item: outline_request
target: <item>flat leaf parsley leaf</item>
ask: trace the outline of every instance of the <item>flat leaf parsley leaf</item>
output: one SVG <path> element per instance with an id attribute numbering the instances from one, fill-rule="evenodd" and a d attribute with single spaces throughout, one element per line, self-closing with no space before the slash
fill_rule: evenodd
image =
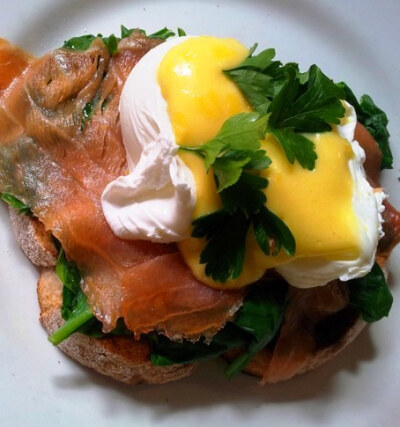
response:
<path id="1" fill-rule="evenodd" d="M 250 113 L 241 113 L 233 116 L 227 119 L 215 137 L 209 141 L 199 146 L 193 147 L 182 146 L 181 150 L 194 152 L 205 158 L 206 169 L 209 170 L 210 166 L 214 163 L 218 156 L 222 156 L 228 153 L 237 153 L 243 151 L 254 151 L 260 149 L 260 140 L 264 138 L 265 134 L 268 117 L 255 112 Z"/>
<path id="2" fill-rule="evenodd" d="M 200 258 L 200 263 L 205 265 L 205 272 L 207 276 L 211 276 L 216 281 L 224 282 L 229 278 L 236 279 L 240 274 L 244 263 L 246 238 L 250 224 L 250 220 L 241 212 L 232 215 L 224 210 L 220 210 L 209 215 L 203 216 L 197 219 L 193 223 L 194 227 L 192 237 L 204 237 L 208 240 L 205 248 L 202 252 Z"/>
<path id="3" fill-rule="evenodd" d="M 205 166 L 208 171 L 212 168 L 217 188 L 222 202 L 223 208 L 216 212 L 197 218 L 193 223 L 192 237 L 206 238 L 207 242 L 205 247 L 200 256 L 200 263 L 205 265 L 205 273 L 216 281 L 224 282 L 230 278 L 234 279 L 238 277 L 242 271 L 245 256 L 246 240 L 248 232 L 251 226 L 266 239 L 284 239 L 276 243 L 275 247 L 279 249 L 283 246 L 287 252 L 293 254 L 295 245 L 293 235 L 291 240 L 287 238 L 287 234 L 291 234 L 289 230 L 283 223 L 276 220 L 276 216 L 269 211 L 265 206 L 267 200 L 264 191 L 268 184 L 267 179 L 257 174 L 259 170 L 267 169 L 271 162 L 264 150 L 260 149 L 261 145 L 260 140 L 265 137 L 268 117 L 257 112 L 239 114 L 228 119 L 213 139 L 197 147 L 180 147 L 182 150 L 192 152 L 204 158 Z M 256 240 L 264 252 L 269 254 L 269 250 L 261 238 Z M 275 221 L 267 225 L 265 221 L 266 217 Z"/>
<path id="4" fill-rule="evenodd" d="M 276 52 L 272 49 L 267 49 L 255 56 L 251 55 L 236 68 L 225 71 L 226 75 L 236 83 L 252 106 L 259 112 L 269 113 L 268 132 L 272 133 L 284 148 L 288 159 L 292 164 L 296 160 L 306 169 L 313 170 L 317 157 L 314 144 L 307 137 L 299 134 L 307 132 L 323 132 L 331 129 L 331 124 L 338 124 L 345 111 L 340 100 L 343 96 L 343 92 L 315 65 L 311 66 L 308 72 L 300 73 L 297 64 L 290 63 L 285 65 L 273 60 Z"/>

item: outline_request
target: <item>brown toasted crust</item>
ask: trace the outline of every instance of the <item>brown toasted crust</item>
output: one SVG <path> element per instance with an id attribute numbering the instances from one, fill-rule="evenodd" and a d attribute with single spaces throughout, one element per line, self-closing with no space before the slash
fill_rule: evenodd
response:
<path id="1" fill-rule="evenodd" d="M 23 214 L 18 214 L 14 208 L 9 207 L 9 212 L 11 224 L 15 235 L 21 249 L 32 263 L 40 267 L 50 267 L 56 265 L 57 255 L 57 250 L 52 239 L 50 232 L 46 231 L 43 225 L 39 220 L 32 216 L 28 216 Z"/>
<path id="2" fill-rule="evenodd" d="M 130 337 L 123 337 L 93 338 L 79 333 L 75 333 L 59 345 L 60 349 L 73 359 L 85 366 L 93 369 L 102 374 L 127 384 L 137 384 L 142 383 L 159 384 L 183 378 L 192 374 L 196 368 L 196 364 L 186 365 L 175 365 L 163 367 L 155 366 L 149 361 L 150 347 L 144 342 L 136 341 Z M 53 268 L 42 268 L 38 284 L 38 295 L 41 313 L 40 320 L 46 331 L 51 334 L 63 324 L 60 309 L 62 297 L 62 285 Z"/>

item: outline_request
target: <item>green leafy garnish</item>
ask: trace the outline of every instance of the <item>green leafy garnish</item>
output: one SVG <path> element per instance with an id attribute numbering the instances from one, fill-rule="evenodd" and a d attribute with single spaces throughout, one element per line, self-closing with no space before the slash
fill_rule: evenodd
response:
<path id="1" fill-rule="evenodd" d="M 98 101 L 98 96 L 96 95 L 91 101 L 86 104 L 82 111 L 81 127 L 81 131 L 83 131 L 88 121 L 92 118 L 95 105 Z"/>
<path id="2" fill-rule="evenodd" d="M 186 32 L 182 29 L 178 27 L 177 30 L 178 36 L 181 37 L 186 36 Z"/>
<path id="3" fill-rule="evenodd" d="M 262 207 L 258 213 L 253 218 L 253 223 L 254 231 L 258 244 L 266 255 L 277 255 L 281 249 L 282 246 L 287 254 L 291 256 L 295 255 L 296 245 L 293 235 L 284 222 L 277 216 L 270 211 L 266 207 Z M 272 243 L 272 249 L 271 246 L 271 241 Z"/>
<path id="4" fill-rule="evenodd" d="M 108 37 L 102 37 L 101 36 L 102 40 L 108 49 L 110 53 L 111 57 L 112 56 L 118 52 L 118 42 L 121 40 L 118 38 L 113 34 L 112 34 Z"/>
<path id="5" fill-rule="evenodd" d="M 242 171 L 244 166 L 251 161 L 255 153 L 260 147 L 260 141 L 265 135 L 267 120 L 267 115 L 263 116 L 256 112 L 251 113 L 244 113 L 238 114 L 226 120 L 221 129 L 213 139 L 199 146 L 193 147 L 181 146 L 181 150 L 193 152 L 205 158 L 205 164 L 207 171 L 212 164 L 219 174 L 219 164 L 224 169 L 223 159 L 232 160 L 236 159 L 236 166 L 232 163 L 230 170 Z M 247 162 L 241 165 L 237 162 L 238 158 L 248 158 Z M 237 179 L 232 181 L 230 185 L 232 185 L 240 178 L 240 172 L 237 172 Z M 260 150 L 256 156 L 259 155 L 264 158 L 265 152 Z M 229 186 L 221 182 L 219 185 L 219 191 L 223 187 Z M 224 174 L 221 169 L 221 176 Z"/>
<path id="6" fill-rule="evenodd" d="M 58 345 L 72 334 L 80 329 L 84 325 L 93 318 L 93 314 L 88 304 L 86 296 L 81 292 L 75 299 L 75 304 L 74 308 L 70 314 L 67 321 L 55 332 L 49 337 L 49 341 L 54 345 Z"/>
<path id="7" fill-rule="evenodd" d="M 77 331 L 87 322 L 93 318 L 93 314 L 89 306 L 86 295 L 82 292 L 80 284 L 81 280 L 81 276 L 75 264 L 68 261 L 62 248 L 61 248 L 57 259 L 56 270 L 59 278 L 63 284 L 63 300 L 61 310 L 62 317 L 67 322 L 62 326 L 53 334 L 49 337 L 49 341 L 55 345 L 59 344 L 73 333 Z"/>
<path id="8" fill-rule="evenodd" d="M 138 28 L 129 29 L 123 25 L 121 25 L 121 37 L 118 37 L 113 34 L 107 37 L 100 34 L 96 36 L 91 34 L 74 37 L 68 40 L 64 41 L 63 47 L 68 49 L 86 51 L 96 38 L 100 38 L 106 46 L 111 56 L 112 56 L 118 52 L 118 44 L 121 39 L 128 37 L 135 31 L 137 31 L 149 38 L 153 38 L 165 40 L 170 37 L 175 35 L 175 33 L 167 28 L 166 27 L 154 33 L 147 35 L 145 30 Z M 186 34 L 182 29 L 178 28 L 178 35 L 181 36 Z"/>
<path id="9" fill-rule="evenodd" d="M 205 166 L 208 172 L 212 166 L 214 176 L 223 206 L 222 210 L 197 218 L 193 223 L 192 237 L 206 238 L 207 243 L 200 256 L 200 263 L 205 265 L 205 273 L 216 281 L 225 282 L 230 278 L 234 279 L 238 277 L 242 271 L 245 256 L 246 240 L 249 229 L 253 226 L 260 247 L 268 256 L 270 252 L 266 239 L 276 240 L 272 254 L 276 255 L 282 246 L 289 254 L 294 255 L 295 247 L 294 239 L 287 226 L 264 206 L 267 200 L 263 190 L 267 187 L 268 182 L 266 178 L 258 176 L 257 172 L 267 168 L 271 162 L 264 150 L 260 149 L 261 145 L 260 140 L 264 138 L 267 129 L 268 115 L 263 115 L 257 112 L 238 114 L 226 120 L 221 129 L 213 139 L 197 147 L 180 147 L 182 150 L 192 152 L 204 158 Z M 267 219 L 271 220 L 271 224 L 267 224 Z"/>
<path id="10" fill-rule="evenodd" d="M 152 346 L 151 362 L 159 366 L 165 366 L 177 363 L 190 363 L 212 359 L 231 349 L 243 348 L 244 352 L 226 368 L 226 375 L 231 378 L 240 372 L 252 358 L 258 352 L 268 344 L 276 335 L 282 323 L 286 307 L 287 285 L 282 281 L 274 283 L 255 285 L 246 297 L 234 321 L 228 322 L 224 329 L 216 334 L 209 345 L 202 340 L 195 343 L 184 340 L 180 342 L 174 342 L 163 336 L 152 333 L 148 335 Z"/>
<path id="11" fill-rule="evenodd" d="M 78 50 L 83 51 L 88 49 L 92 43 L 96 38 L 94 35 L 88 34 L 90 35 L 86 35 L 74 37 L 68 40 L 64 41 L 63 47 L 69 49 L 74 50 Z"/>
<path id="12" fill-rule="evenodd" d="M 205 265 L 205 273 L 216 281 L 225 282 L 229 278 L 235 279 L 239 276 L 242 270 L 245 256 L 245 248 L 247 232 L 250 225 L 250 220 L 241 212 L 232 215 L 224 210 L 221 210 L 197 219 L 193 222 L 194 227 L 192 237 L 204 237 L 208 240 L 205 249 L 201 252 L 200 263 Z"/>
<path id="13" fill-rule="evenodd" d="M 123 25 L 121 25 L 121 39 L 124 38 L 128 37 L 135 31 L 136 31 L 149 38 L 156 38 L 165 40 L 170 37 L 175 36 L 175 33 L 171 30 L 165 27 L 162 29 L 151 34 L 147 35 L 146 31 L 140 28 L 135 28 L 129 29 Z M 187 34 L 180 28 L 178 28 L 177 31 L 179 36 L 183 36 Z"/>
<path id="14" fill-rule="evenodd" d="M 366 276 L 352 280 L 348 283 L 350 294 L 349 303 L 359 311 L 364 321 L 369 322 L 374 322 L 388 316 L 393 302 L 393 298 L 388 287 L 384 274 L 376 261 L 372 269 Z"/>
<path id="15" fill-rule="evenodd" d="M 111 56 L 118 52 L 118 43 L 120 39 L 113 34 L 108 37 L 103 37 L 101 33 L 96 36 L 89 34 L 90 35 L 85 35 L 71 38 L 71 39 L 64 41 L 63 47 L 69 49 L 74 50 L 78 50 L 83 51 L 89 49 L 93 41 L 97 38 L 101 39 L 108 49 Z"/>
<path id="16" fill-rule="evenodd" d="M 83 115 L 86 119 L 90 119 L 92 115 L 93 106 L 93 102 L 90 102 L 86 104 L 83 110 Z"/>
<path id="17" fill-rule="evenodd" d="M 264 50 L 255 56 L 251 56 L 257 45 L 251 49 L 250 56 L 243 61 L 238 67 L 225 71 L 226 75 L 236 83 L 252 106 L 259 112 L 269 114 L 269 119 L 267 132 L 272 133 L 283 147 L 290 163 L 296 160 L 306 169 L 314 170 L 317 157 L 314 144 L 301 133 L 312 132 L 321 132 L 331 130 L 331 124 L 340 124 L 340 118 L 344 116 L 345 110 L 341 103 L 342 92 L 316 65 L 312 65 L 307 73 L 300 74 L 297 64 L 290 63 L 283 66 L 279 61 L 274 61 L 275 51 L 271 49 Z"/>
<path id="18" fill-rule="evenodd" d="M 157 38 L 165 40 L 170 37 L 173 36 L 175 36 L 175 33 L 167 28 L 166 27 L 156 32 L 146 36 L 149 38 Z"/>
<path id="19" fill-rule="evenodd" d="M 337 84 L 338 87 L 343 90 L 346 99 L 356 110 L 358 120 L 370 133 L 377 142 L 382 153 L 381 169 L 391 169 L 393 164 L 393 156 L 390 148 L 389 141 L 390 135 L 387 128 L 388 123 L 388 119 L 384 111 L 377 107 L 370 96 L 365 94 L 360 98 L 360 103 L 346 83 L 342 82 Z"/>
<path id="20" fill-rule="evenodd" d="M 18 214 L 24 214 L 29 216 L 33 214 L 30 207 L 22 202 L 14 196 L 8 193 L 0 193 L 0 199 L 1 199 L 13 208 L 16 209 Z"/>
<path id="21" fill-rule="evenodd" d="M 61 247 L 57 261 L 56 268 L 56 272 L 59 278 L 63 284 L 63 300 L 61 310 L 62 316 L 64 320 L 68 320 L 73 310 L 75 305 L 74 301 L 76 297 L 81 291 L 80 285 L 81 277 L 78 268 L 74 264 L 69 262 L 66 257 L 63 249 Z"/>

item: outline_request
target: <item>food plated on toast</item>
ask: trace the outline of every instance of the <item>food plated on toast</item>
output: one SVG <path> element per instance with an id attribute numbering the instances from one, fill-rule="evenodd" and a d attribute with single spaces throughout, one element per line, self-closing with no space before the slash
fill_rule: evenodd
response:
<path id="1" fill-rule="evenodd" d="M 391 251 L 400 239 L 400 215 L 388 202 L 379 182 L 380 169 L 392 166 L 385 115 L 367 95 L 359 103 L 345 83 L 333 83 L 316 65 L 302 73 L 296 64 L 276 61 L 274 49 L 248 49 L 235 40 L 202 36 L 189 38 L 180 29 L 178 38 L 165 29 L 148 37 L 143 30 L 122 28 L 121 37 L 83 36 L 66 41 L 64 46 L 37 60 L 4 41 L 0 46 L 2 57 L 13 64 L 2 77 L 0 97 L 1 144 L 0 151 L 0 189 L 3 199 L 11 205 L 10 214 L 21 246 L 32 262 L 41 266 L 38 290 L 42 323 L 50 335 L 50 341 L 85 365 L 126 383 L 162 383 L 192 374 L 198 362 L 221 356 L 229 361 L 225 374 L 230 378 L 243 370 L 260 377 L 264 383 L 281 381 L 321 365 L 348 344 L 366 324 L 389 314 L 392 300 L 383 271 Z"/>

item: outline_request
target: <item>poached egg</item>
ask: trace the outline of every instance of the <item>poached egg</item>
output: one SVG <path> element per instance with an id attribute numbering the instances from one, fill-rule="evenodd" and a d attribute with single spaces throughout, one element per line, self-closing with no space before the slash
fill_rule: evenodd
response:
<path id="1" fill-rule="evenodd" d="M 323 285 L 334 279 L 349 280 L 367 274 L 373 266 L 377 244 L 382 232 L 383 193 L 374 191 L 367 181 L 362 165 L 366 155 L 353 137 L 357 120 L 354 108 L 345 102 L 346 114 L 340 125 L 333 127 L 332 132 L 307 135 L 315 144 L 318 157 L 314 171 L 304 170 L 298 163 L 290 164 L 278 142 L 269 134 L 261 144 L 272 161 L 271 167 L 261 172 L 270 182 L 265 190 L 268 208 L 282 219 L 292 231 L 297 245 L 295 257 L 290 257 L 282 251 L 276 256 L 268 256 L 262 253 L 250 229 L 246 244 L 246 255 L 242 273 L 237 279 L 218 284 L 205 274 L 203 265 L 199 263 L 200 255 L 205 246 L 205 239 L 190 238 L 192 221 L 202 215 L 211 213 L 221 208 L 221 202 L 217 192 L 212 172 L 206 173 L 203 160 L 192 153 L 179 153 L 179 145 L 196 146 L 213 138 L 227 118 L 252 109 L 235 84 L 222 73 L 224 69 L 234 68 L 248 56 L 248 49 L 235 40 L 201 36 L 170 39 L 147 53 L 132 70 L 122 91 L 120 103 L 121 126 L 130 174 L 118 178 L 107 186 L 101 198 L 104 214 L 115 235 L 125 239 L 141 239 L 167 243 L 176 241 L 184 259 L 197 279 L 210 286 L 224 289 L 244 286 L 257 280 L 270 268 L 275 268 L 292 286 L 305 287 Z"/>

